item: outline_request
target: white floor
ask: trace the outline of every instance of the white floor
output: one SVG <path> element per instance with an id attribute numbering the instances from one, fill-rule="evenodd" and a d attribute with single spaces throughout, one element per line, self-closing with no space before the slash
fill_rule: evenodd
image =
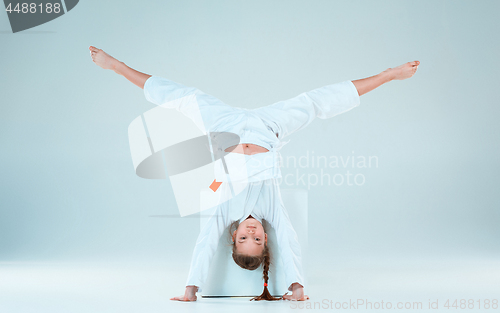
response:
<path id="1" fill-rule="evenodd" d="M 485 300 L 500 300 L 500 259 L 475 259 L 369 260 L 351 260 L 328 265 L 317 264 L 308 273 L 309 285 L 306 291 L 312 300 L 305 302 L 251 302 L 246 298 L 212 299 L 200 298 L 196 303 L 184 303 L 167 300 L 183 292 L 180 288 L 187 274 L 174 266 L 161 265 L 139 262 L 128 264 L 118 262 L 98 263 L 93 262 L 79 263 L 48 263 L 0 262 L 0 313 L 59 312 L 249 312 L 270 312 L 295 311 L 300 308 L 324 311 L 342 311 L 383 312 L 390 302 L 392 313 L 399 306 L 415 307 L 421 305 L 421 309 L 402 309 L 409 312 L 428 310 L 434 312 L 449 312 L 454 310 L 464 312 L 500 312 L 500 308 L 484 310 Z M 457 298 L 458 309 L 444 307 L 448 298 L 450 307 Z M 435 303 L 438 299 L 438 309 L 429 310 L 429 301 Z M 468 307 L 460 310 L 460 299 L 465 299 Z M 361 301 L 373 303 L 360 305 Z"/>

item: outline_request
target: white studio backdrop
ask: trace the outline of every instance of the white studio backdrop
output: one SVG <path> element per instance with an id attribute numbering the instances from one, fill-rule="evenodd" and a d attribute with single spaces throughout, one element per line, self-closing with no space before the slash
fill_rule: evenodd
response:
<path id="1" fill-rule="evenodd" d="M 369 76 L 402 63 L 418 59 L 422 63 L 413 79 L 389 83 L 361 98 L 361 107 L 330 120 L 319 120 L 295 135 L 282 151 L 285 161 L 283 187 L 307 189 L 309 198 L 309 251 L 315 264 L 326 264 L 340 258 L 406 256 L 499 256 L 499 201 L 497 197 L 499 113 L 497 90 L 499 38 L 498 1 L 418 1 L 222 1 L 218 2 L 186 1 L 110 2 L 84 1 L 65 16 L 28 31 L 11 34 L 6 14 L 0 14 L 1 72 L 0 140 L 2 145 L 1 161 L 0 258 L 5 261 L 26 260 L 117 260 L 153 259 L 178 265 L 185 273 L 199 229 L 199 219 L 175 217 L 178 213 L 169 181 L 139 179 L 134 172 L 126 130 L 132 120 L 153 107 L 143 97 L 142 91 L 114 73 L 94 66 L 88 54 L 88 45 L 96 45 L 135 69 L 199 88 L 229 104 L 250 109 L 275 102 L 327 84 Z"/>

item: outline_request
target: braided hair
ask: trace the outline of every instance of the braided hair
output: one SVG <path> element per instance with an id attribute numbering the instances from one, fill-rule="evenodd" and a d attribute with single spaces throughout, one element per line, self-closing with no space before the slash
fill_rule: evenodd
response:
<path id="1" fill-rule="evenodd" d="M 262 263 L 263 269 L 264 289 L 261 295 L 253 298 L 249 301 L 255 300 L 256 301 L 264 300 L 271 301 L 281 300 L 281 297 L 273 297 L 270 293 L 267 286 L 268 286 L 269 276 L 268 276 L 270 264 L 270 252 L 267 244 L 265 244 L 263 252 L 260 256 L 253 256 L 241 254 L 237 252 L 236 248 L 236 244 L 237 243 L 233 242 L 232 255 L 234 262 L 242 268 L 249 270 L 256 270 Z M 237 227 L 237 221 L 230 226 L 230 233 L 233 228 Z"/>

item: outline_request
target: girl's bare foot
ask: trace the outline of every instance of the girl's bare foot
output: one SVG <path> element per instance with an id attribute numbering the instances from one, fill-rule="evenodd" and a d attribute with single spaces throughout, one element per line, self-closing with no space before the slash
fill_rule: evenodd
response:
<path id="1" fill-rule="evenodd" d="M 91 57 L 94 63 L 104 69 L 110 69 L 115 70 L 116 66 L 120 62 L 111 56 L 106 53 L 101 49 L 99 49 L 93 46 L 89 47 Z"/>
<path id="2" fill-rule="evenodd" d="M 389 74 L 393 80 L 403 80 L 412 77 L 415 73 L 420 63 L 419 61 L 415 61 L 411 62 L 408 62 L 397 67 L 387 69 L 385 72 Z"/>

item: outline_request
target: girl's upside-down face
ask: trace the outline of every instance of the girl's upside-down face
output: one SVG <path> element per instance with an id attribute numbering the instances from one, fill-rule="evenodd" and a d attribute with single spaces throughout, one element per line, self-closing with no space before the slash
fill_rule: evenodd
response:
<path id="1" fill-rule="evenodd" d="M 233 232 L 233 240 L 235 243 L 236 249 L 239 254 L 243 254 L 253 256 L 260 256 L 263 252 L 264 248 L 267 243 L 267 236 L 261 223 L 255 219 L 249 216 L 246 220 L 239 224 L 238 228 Z"/>

